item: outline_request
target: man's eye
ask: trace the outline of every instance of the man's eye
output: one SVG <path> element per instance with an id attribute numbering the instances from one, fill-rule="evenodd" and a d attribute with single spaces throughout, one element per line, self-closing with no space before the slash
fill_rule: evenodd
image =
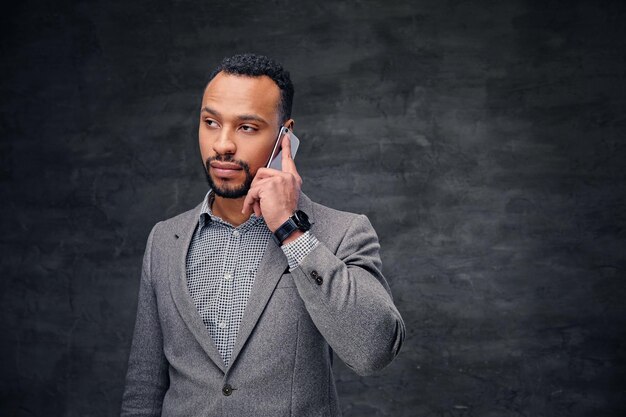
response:
<path id="1" fill-rule="evenodd" d="M 217 125 L 217 123 L 213 120 L 209 119 L 205 119 L 205 124 L 210 127 L 216 127 Z"/>
<path id="2" fill-rule="evenodd" d="M 257 129 L 255 127 L 247 125 L 244 125 L 240 128 L 245 132 L 249 132 L 249 133 L 257 131 Z"/>

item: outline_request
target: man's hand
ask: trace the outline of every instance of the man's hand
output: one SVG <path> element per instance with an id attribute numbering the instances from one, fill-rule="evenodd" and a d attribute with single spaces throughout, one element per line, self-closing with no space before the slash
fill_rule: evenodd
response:
<path id="1" fill-rule="evenodd" d="M 275 232 L 296 210 L 301 188 L 302 180 L 298 173 L 294 162 L 291 156 L 291 144 L 288 132 L 282 139 L 282 171 L 269 168 L 259 168 L 244 201 L 242 213 L 251 215 L 252 211 L 258 216 L 262 216 L 271 232 Z"/>

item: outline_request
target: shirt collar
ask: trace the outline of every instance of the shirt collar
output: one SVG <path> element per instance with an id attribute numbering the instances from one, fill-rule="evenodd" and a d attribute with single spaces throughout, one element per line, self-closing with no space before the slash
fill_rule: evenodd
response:
<path id="1" fill-rule="evenodd" d="M 211 205 L 213 197 L 211 188 L 209 189 L 202 203 L 202 204 L 199 216 L 199 220 L 200 228 L 202 228 L 209 223 L 210 223 L 212 215 L 211 209 Z"/>
<path id="2" fill-rule="evenodd" d="M 203 201 L 199 216 L 200 229 L 207 225 L 214 222 L 219 223 L 234 228 L 231 224 L 225 221 L 212 213 L 211 206 L 214 199 L 214 194 L 210 188 Z M 262 217 L 258 217 L 253 213 L 248 220 L 236 228 L 242 232 L 243 232 L 258 224 L 264 224 L 264 221 Z"/>

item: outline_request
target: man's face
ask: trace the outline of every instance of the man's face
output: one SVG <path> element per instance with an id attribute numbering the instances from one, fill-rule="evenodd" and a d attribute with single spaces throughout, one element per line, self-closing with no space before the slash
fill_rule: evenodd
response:
<path id="1" fill-rule="evenodd" d="M 199 129 L 199 143 L 201 155 L 206 170 L 209 184 L 216 195 L 228 198 L 238 198 L 246 195 L 254 176 L 259 168 L 265 166 L 272 150 L 280 125 L 278 105 L 280 100 L 280 90 L 273 80 L 267 76 L 253 77 L 226 74 L 221 71 L 208 85 L 203 95 Z"/>

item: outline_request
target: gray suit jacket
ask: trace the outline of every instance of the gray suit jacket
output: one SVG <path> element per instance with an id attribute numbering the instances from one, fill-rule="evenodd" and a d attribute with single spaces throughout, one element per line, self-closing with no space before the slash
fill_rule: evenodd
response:
<path id="1" fill-rule="evenodd" d="M 188 248 L 199 218 L 200 206 L 155 225 L 148 238 L 142 269 L 137 316 L 128 367 L 121 416 L 217 416 L 221 417 L 340 416 L 331 365 L 333 352 L 358 374 L 366 374 L 382 369 L 398 354 L 405 332 L 404 323 L 392 300 L 388 286 L 382 274 L 377 235 L 366 217 L 331 209 L 315 203 L 302 193 L 298 207 L 308 214 L 313 224 L 311 231 L 321 243 L 291 273 L 282 250 L 271 240 L 261 261 L 235 344 L 230 366 L 226 368 L 187 290 L 185 263 Z"/>

